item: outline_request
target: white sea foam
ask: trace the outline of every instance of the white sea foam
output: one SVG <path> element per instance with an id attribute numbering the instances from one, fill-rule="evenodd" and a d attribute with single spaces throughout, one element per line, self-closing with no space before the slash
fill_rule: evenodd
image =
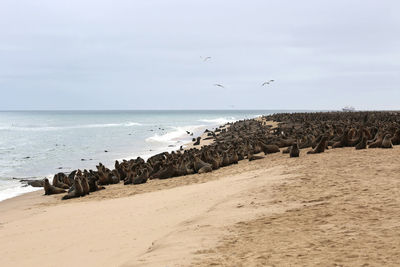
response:
<path id="1" fill-rule="evenodd" d="M 1 201 L 21 195 L 27 193 L 40 190 L 44 189 L 40 187 L 34 187 L 26 185 L 25 185 L 18 180 L 7 178 L 5 180 L 1 177 L 0 184 L 0 201 Z M 47 178 L 51 176 L 49 175 Z"/>
<path id="2" fill-rule="evenodd" d="M 206 127 L 206 125 L 197 125 L 195 126 L 171 127 L 173 130 L 162 135 L 156 134 L 150 137 L 145 140 L 146 142 L 150 142 L 167 143 L 176 142 L 180 140 L 190 139 L 194 136 L 191 136 L 186 132 L 195 133 Z"/>
<path id="3" fill-rule="evenodd" d="M 121 127 L 128 127 L 139 126 L 143 125 L 141 123 L 133 122 L 128 122 L 124 123 L 120 123 L 98 124 L 77 125 L 67 126 L 30 126 L 32 127 L 27 126 L 5 125 L 0 126 L 0 130 L 22 131 L 55 131 L 73 129 L 77 129 L 98 128 Z"/>
<path id="4" fill-rule="evenodd" d="M 229 117 L 225 118 L 221 117 L 220 118 L 212 119 L 201 119 L 197 121 L 203 122 L 207 122 L 205 123 L 216 125 L 220 125 L 225 124 L 229 122 L 233 122 L 237 120 L 233 117 Z"/>
<path id="5" fill-rule="evenodd" d="M 21 187 L 21 185 L 17 184 L 14 186 L 3 189 L 0 190 L 0 201 L 2 201 L 11 198 L 27 193 L 40 190 L 43 190 L 43 188 L 31 187 L 32 186 Z"/>
<path id="6" fill-rule="evenodd" d="M 232 117 L 220 117 L 222 118 L 210 119 L 201 119 L 197 121 L 204 123 L 200 125 L 192 125 L 176 127 L 171 127 L 172 130 L 164 134 L 156 134 L 144 140 L 149 143 L 170 144 L 176 144 L 178 140 L 183 142 L 182 143 L 190 141 L 194 137 L 201 135 L 206 128 L 219 126 L 227 123 L 236 121 L 236 118 Z M 187 132 L 193 133 L 193 136 L 189 135 Z M 164 147 L 163 151 L 167 151 Z"/>

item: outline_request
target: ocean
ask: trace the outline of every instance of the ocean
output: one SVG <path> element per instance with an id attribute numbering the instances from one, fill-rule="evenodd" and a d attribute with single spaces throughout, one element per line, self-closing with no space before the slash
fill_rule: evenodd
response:
<path id="1" fill-rule="evenodd" d="M 139 156 L 146 158 L 159 152 L 177 150 L 181 146 L 200 134 L 206 129 L 212 129 L 222 124 L 242 119 L 246 119 L 278 112 L 273 110 L 219 110 L 185 111 L 180 111 L 4 111 L 0 112 L 0 201 L 9 198 L 28 192 L 42 189 L 23 185 L 18 179 L 22 178 L 39 179 L 50 177 L 59 172 L 69 172 L 76 169 L 95 169 L 95 165 L 101 162 L 112 169 L 116 160 L 135 158 Z M 193 133 L 192 137 L 186 131 Z"/>

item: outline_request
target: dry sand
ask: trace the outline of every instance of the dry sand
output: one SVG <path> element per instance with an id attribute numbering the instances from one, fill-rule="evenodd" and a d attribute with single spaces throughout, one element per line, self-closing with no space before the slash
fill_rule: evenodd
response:
<path id="1" fill-rule="evenodd" d="M 219 266 L 397 266 L 400 258 L 400 166 L 399 161 L 400 147 L 391 150 L 375 149 L 360 151 L 349 148 L 331 150 L 319 155 L 305 155 L 305 150 L 297 160 L 281 154 L 268 155 L 265 159 L 251 162 L 241 161 L 238 165 L 222 168 L 209 174 L 193 175 L 163 180 L 153 180 L 146 184 L 135 186 L 115 185 L 86 197 L 63 202 L 59 196 L 41 196 L 42 192 L 35 192 L 0 202 L 0 266 Z"/>

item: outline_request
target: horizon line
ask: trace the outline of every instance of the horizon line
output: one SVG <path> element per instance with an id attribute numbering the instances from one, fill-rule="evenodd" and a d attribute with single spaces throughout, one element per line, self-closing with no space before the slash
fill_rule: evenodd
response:
<path id="1" fill-rule="evenodd" d="M 290 109 L 284 108 L 282 109 L 4 109 L 0 109 L 0 112 L 26 112 L 33 111 L 31 112 L 42 111 L 337 111 L 342 109 Z"/>

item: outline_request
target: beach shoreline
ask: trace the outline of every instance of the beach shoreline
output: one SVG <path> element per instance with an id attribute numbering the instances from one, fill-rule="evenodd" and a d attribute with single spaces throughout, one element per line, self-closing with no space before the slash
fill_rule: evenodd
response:
<path id="1" fill-rule="evenodd" d="M 203 139 L 207 138 L 207 133 L 203 131 L 208 130 L 209 127 L 213 131 L 214 130 L 218 128 L 221 129 L 226 129 L 229 124 L 229 121 L 228 123 L 221 125 L 215 125 L 201 126 L 201 128 L 203 132 L 200 136 L 201 140 L 201 145 L 197 147 L 193 145 L 196 142 L 192 141 L 184 143 L 182 141 L 182 146 L 183 150 L 187 150 L 193 148 L 200 148 L 204 146 L 212 144 L 212 140 L 205 140 Z M 142 159 L 146 160 L 151 157 L 160 153 L 166 152 L 179 151 L 180 149 L 175 146 L 174 148 L 170 147 L 171 146 L 167 146 L 165 147 L 160 149 L 156 151 L 151 151 L 155 153 L 151 154 L 146 154 L 138 157 L 144 158 Z M 0 199 L 0 203 L 4 201 L 19 197 L 23 197 L 24 195 L 33 193 L 39 191 L 43 191 L 43 188 L 32 187 L 28 185 L 25 186 L 31 189 L 29 192 L 19 193 L 18 195 L 14 196 L 1 200 Z M 132 159 L 131 158 L 125 157 L 124 158 L 120 158 L 114 159 L 119 161 Z M 50 179 L 51 181 L 52 177 L 46 177 Z M 17 180 L 19 179 L 15 178 L 13 178 Z"/>
<path id="2" fill-rule="evenodd" d="M 175 151 L 208 128 L 210 130 L 228 122 L 244 118 L 251 118 L 257 114 L 264 114 L 260 111 L 237 111 L 171 112 L 166 114 L 155 112 L 128 112 L 55 112 L 54 114 L 45 111 L 39 114 L 22 112 L 16 114 L 10 113 L 13 118 L 12 122 L 7 122 L 4 115 L 0 123 L 5 126 L 0 129 L 0 135 L 3 139 L 0 164 L 3 168 L 0 174 L 0 200 L 20 195 L 28 191 L 35 191 L 33 187 L 26 187 L 17 180 L 24 179 L 39 179 L 48 178 L 50 182 L 56 172 L 68 173 L 76 169 L 95 169 L 95 165 L 101 162 L 111 169 L 115 161 L 140 157 L 146 159 L 158 153 Z M 11 134 L 23 137 L 29 133 L 33 147 L 43 139 L 49 140 L 35 149 L 15 148 L 21 142 L 26 140 L 10 139 L 7 143 L 7 139 Z M 64 134 L 70 138 L 59 137 L 59 131 L 68 131 Z M 95 140 L 86 140 L 87 136 L 96 136 Z M 82 138 L 83 143 L 74 142 Z M 192 132 L 194 136 L 190 136 L 186 131 Z M 104 135 L 110 138 L 100 137 Z"/>
<path id="3" fill-rule="evenodd" d="M 213 140 L 205 140 L 208 136 L 206 130 L 210 130 L 212 131 L 216 129 L 221 129 L 219 130 L 225 129 L 225 130 L 229 128 L 229 124 L 237 121 L 233 121 L 220 125 L 215 125 L 201 126 L 202 132 L 204 132 L 200 135 L 192 138 L 200 137 L 201 141 L 199 146 L 194 146 L 195 141 L 185 142 L 187 143 L 182 143 L 183 150 L 188 150 L 194 148 L 200 149 L 201 148 L 209 145 L 213 143 Z M 166 148 L 160 149 L 153 154 L 148 154 L 138 157 L 142 157 L 145 161 L 146 160 L 151 157 L 160 153 L 166 152 L 179 151 L 180 149 L 176 149 L 176 147 L 172 148 L 167 146 Z M 10 200 L 15 198 L 22 197 L 28 194 L 29 196 L 38 195 L 36 194 L 32 194 L 38 191 L 43 191 L 43 188 L 38 188 L 32 187 L 33 191 L 28 192 L 17 195 L 0 201 L 1 204 L 3 201 Z M 126 160 L 130 160 L 127 158 L 123 158 L 119 159 L 114 159 L 119 161 Z M 276 126 L 275 122 L 266 122 L 270 125 Z M 261 116 L 259 116 L 253 119 L 260 120 Z M 26 186 L 29 187 L 31 186 Z"/>
<path id="4" fill-rule="evenodd" d="M 228 124 L 218 125 L 198 126 L 204 132 L 200 135 L 201 139 L 201 145 L 197 147 L 193 145 L 194 141 L 187 142 L 179 141 L 183 149 L 183 150 L 187 150 L 191 148 L 200 148 L 207 145 L 211 144 L 213 142 L 210 140 L 204 140 L 207 136 L 206 130 L 209 128 L 213 130 L 219 128 L 221 129 Z M 149 151 L 153 154 L 146 154 L 137 156 L 146 160 L 151 157 L 160 153 L 168 152 L 169 153 L 173 151 L 180 151 L 178 145 L 170 146 L 172 145 L 167 145 L 154 151 Z M 31 189 L 27 192 L 19 193 L 17 195 L 0 200 L 0 203 L 7 200 L 19 197 L 39 191 L 43 191 L 43 187 L 33 187 L 29 185 L 26 185 L 21 181 L 27 178 L 12 178 L 21 183 L 25 187 Z M 121 158 L 114 159 L 120 161 L 133 159 L 135 157 L 125 157 Z M 181 140 L 185 136 L 181 136 L 176 140 Z M 49 176 L 47 177 L 50 181 L 54 178 Z M 65 172 L 67 175 L 71 172 Z M 31 178 L 27 180 L 35 180 Z"/>
<path id="5" fill-rule="evenodd" d="M 267 154 L 255 161 L 241 160 L 236 164 L 221 167 L 210 172 L 179 176 L 167 179 L 152 179 L 143 184 L 133 185 L 111 184 L 104 190 L 93 192 L 86 196 L 63 201 L 59 195 L 43 196 L 43 191 L 33 192 L 0 202 L 0 238 L 5 241 L 0 244 L 0 255 L 5 265 L 31 266 L 78 265 L 84 261 L 86 266 L 208 266 L 212 265 L 233 266 L 294 265 L 316 266 L 345 263 L 349 266 L 359 266 L 365 264 L 392 266 L 396 263 L 399 253 L 394 245 L 398 239 L 397 231 L 400 211 L 400 203 L 395 191 L 400 185 L 400 171 L 397 160 L 400 153 L 400 145 L 389 149 L 373 149 L 357 150 L 352 147 L 329 149 L 320 154 L 307 154 L 311 148 L 300 149 L 300 158 L 294 158 L 282 153 Z M 278 133 L 284 128 L 263 118 L 256 118 L 266 123 L 268 131 Z M 64 255 L 74 255 L 66 260 Z M 293 129 L 289 123 L 286 129 Z M 25 257 L 19 257 L 22 250 Z"/>

